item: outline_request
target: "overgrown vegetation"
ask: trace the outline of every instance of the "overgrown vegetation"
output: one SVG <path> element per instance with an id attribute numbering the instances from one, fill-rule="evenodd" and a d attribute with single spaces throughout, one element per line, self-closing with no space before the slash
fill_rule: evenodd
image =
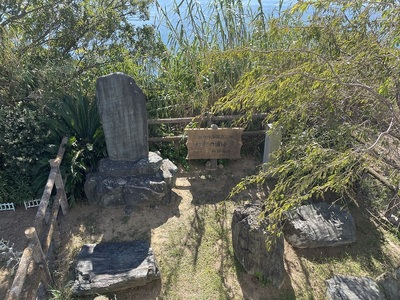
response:
<path id="1" fill-rule="evenodd" d="M 112 1 L 60 0 L 12 1 L 0 2 L 0 202 L 21 202 L 39 196 L 48 174 L 48 159 L 53 158 L 62 136 L 70 137 L 62 168 L 71 205 L 84 199 L 83 186 L 86 173 L 96 168 L 99 159 L 107 155 L 94 99 L 95 80 L 99 76 L 120 70 L 133 77 L 146 94 L 149 118 L 183 117 L 201 115 L 210 111 L 215 114 L 243 114 L 247 115 L 238 124 L 251 127 L 251 114 L 268 112 L 265 123 L 271 123 L 283 133 L 283 144 L 270 164 L 237 185 L 232 194 L 238 193 L 256 183 L 260 185 L 273 178 L 275 184 L 264 199 L 270 222 L 269 230 L 279 236 L 286 211 L 314 199 L 330 195 L 331 199 L 355 211 L 366 204 L 375 212 L 383 214 L 394 223 L 399 220 L 400 120 L 400 18 L 400 1 L 299 1 L 286 10 L 286 1 L 278 1 L 275 11 L 266 13 L 261 0 L 251 8 L 236 0 L 211 0 L 207 7 L 194 0 L 175 1 L 169 8 L 156 3 L 160 17 L 160 28 L 170 34 L 166 46 L 162 43 L 156 29 L 149 25 L 135 26 L 133 21 L 147 19 L 150 1 L 120 0 Z M 235 298 L 235 289 L 251 293 L 234 258 L 228 236 L 230 213 L 213 204 L 194 203 L 189 216 L 166 235 L 169 243 L 157 245 L 167 259 L 160 261 L 166 280 L 163 293 L 174 298 L 190 295 L 186 279 L 190 277 L 191 288 L 210 298 Z M 300 254 L 295 265 L 303 270 L 305 278 L 290 281 L 294 290 L 279 291 L 281 299 L 302 299 L 323 297 L 322 284 L 332 271 L 376 276 L 399 260 L 396 255 L 386 255 L 384 240 L 395 238 L 386 232 L 378 230 L 365 216 L 359 216 L 363 223 L 356 229 L 366 236 L 362 242 L 328 258 L 318 253 Z M 170 144 L 154 145 L 165 156 L 183 164 L 186 154 L 185 145 Z M 169 135 L 183 130 L 178 126 L 161 126 L 153 131 L 159 135 Z M 68 286 L 52 292 L 54 298 L 68 298 Z M 89 221 L 85 230 L 91 236 L 96 233 L 95 219 Z M 125 226 L 133 219 L 125 216 L 120 223 Z"/>
<path id="2" fill-rule="evenodd" d="M 227 96 L 221 98 L 215 108 L 219 111 L 232 110 L 250 113 L 256 110 L 269 112 L 268 122 L 272 122 L 283 130 L 283 144 L 273 163 L 257 175 L 240 184 L 236 190 L 242 190 L 248 183 L 260 183 L 272 176 L 278 181 L 265 202 L 271 221 L 270 230 L 279 234 L 281 222 L 284 218 L 284 212 L 314 197 L 322 197 L 329 192 L 334 192 L 342 203 L 349 201 L 358 202 L 355 196 L 363 174 L 367 172 L 392 189 L 395 197 L 389 208 L 390 212 L 398 215 L 399 210 L 393 208 L 399 203 L 397 198 L 398 174 L 398 146 L 400 85 L 398 78 L 399 60 L 398 18 L 400 6 L 397 2 L 339 1 L 304 1 L 296 4 L 279 18 L 269 20 L 264 34 L 271 40 L 280 40 L 278 47 L 261 46 L 256 48 L 243 47 L 232 52 L 248 54 L 257 66 L 243 75 Z M 295 16 L 303 16 L 305 12 L 311 13 L 303 24 L 297 24 L 299 19 L 291 20 Z"/>
<path id="3" fill-rule="evenodd" d="M 167 8 L 156 3 L 161 19 L 159 25 L 169 32 L 167 46 L 163 45 L 151 26 L 135 27 L 132 22 L 133 18 L 146 19 L 148 2 L 121 0 L 107 4 L 102 1 L 52 1 L 42 0 L 36 3 L 9 1 L 0 7 L 1 19 L 0 115 L 2 179 L 1 200 L 33 197 L 38 191 L 34 183 L 52 152 L 46 145 L 59 143 L 60 133 L 70 135 L 70 150 L 64 169 L 68 174 L 70 198 L 83 198 L 82 187 L 85 173 L 95 167 L 98 160 L 104 155 L 104 145 L 94 104 L 94 80 L 100 75 L 114 71 L 122 71 L 134 77 L 146 93 L 149 117 L 181 117 L 199 115 L 211 110 L 217 114 L 242 113 L 248 115 L 241 124 L 250 124 L 250 114 L 257 112 L 269 112 L 265 122 L 272 123 L 283 131 L 283 146 L 267 169 L 241 183 L 236 190 L 241 191 L 247 184 L 264 182 L 266 178 L 275 177 L 277 183 L 265 201 L 271 220 L 271 230 L 279 234 L 284 212 L 313 198 L 333 193 L 342 204 L 359 201 L 354 197 L 367 173 L 389 189 L 389 196 L 381 197 L 374 203 L 389 216 L 398 217 L 399 159 L 398 155 L 400 110 L 399 55 L 399 18 L 400 6 L 397 1 L 381 2 L 359 1 L 303 1 L 286 10 L 284 1 L 279 1 L 275 11 L 268 15 L 260 2 L 251 8 L 236 0 L 212 1 L 205 7 L 192 0 L 175 2 Z M 179 161 L 184 151 L 173 151 L 172 144 L 162 151 Z M 177 128 L 166 126 L 159 129 L 164 136 L 173 133 Z M 53 119 L 58 120 L 57 131 L 48 127 Z"/>
<path id="4" fill-rule="evenodd" d="M 19 1 L 13 0 L 0 3 L 0 140 L 1 185 L 0 201 L 4 202 L 29 200 L 40 195 L 44 178 L 48 168 L 48 159 L 52 158 L 61 140 L 57 133 L 69 134 L 70 146 L 69 156 L 63 164 L 64 170 L 68 170 L 69 195 L 72 200 L 76 197 L 81 198 L 81 188 L 84 178 L 84 171 L 94 166 L 104 147 L 99 146 L 96 129 L 87 125 L 98 123 L 95 111 L 87 113 L 86 110 L 93 106 L 96 77 L 115 71 L 123 71 L 144 82 L 149 73 L 145 67 L 147 60 L 156 59 L 159 53 L 165 50 L 163 44 L 157 41 L 153 27 L 147 25 L 137 26 L 131 21 L 148 19 L 148 1 L 119 0 L 110 2 L 104 1 L 59 0 Z M 69 107 L 64 100 L 70 98 L 75 99 L 88 99 L 85 107 L 81 101 L 69 101 Z M 54 124 L 53 119 L 60 120 L 56 133 L 49 124 Z M 87 141 L 88 134 L 93 136 Z M 90 130 L 89 134 L 81 130 Z M 63 109 L 56 109 L 63 105 Z"/>

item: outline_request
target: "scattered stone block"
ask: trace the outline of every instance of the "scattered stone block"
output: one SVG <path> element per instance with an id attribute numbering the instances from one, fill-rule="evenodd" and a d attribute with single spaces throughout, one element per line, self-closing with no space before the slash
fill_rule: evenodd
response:
<path id="1" fill-rule="evenodd" d="M 366 277 L 358 277 L 350 276 L 334 275 L 334 277 L 326 281 L 327 287 L 327 299 L 332 300 L 363 300 L 367 299 L 374 300 L 385 300 L 385 298 L 380 291 L 376 282 L 370 278 Z"/>
<path id="2" fill-rule="evenodd" d="M 262 206 L 258 204 L 249 204 L 235 209 L 232 220 L 232 236 L 234 253 L 237 259 L 248 273 L 256 276 L 268 282 L 279 288 L 283 285 L 285 271 L 283 258 L 284 248 L 284 242 L 283 237 L 276 238 L 276 242 L 269 252 L 266 246 L 266 242 L 270 236 L 266 229 L 269 220 L 259 218 L 262 211 Z"/>
<path id="3" fill-rule="evenodd" d="M 287 221 L 284 227 L 284 234 L 286 239 L 293 247 L 302 248 L 328 247 L 351 244 L 356 241 L 355 226 L 354 220 L 350 213 L 336 205 L 332 205 L 322 202 L 319 203 L 304 205 L 287 213 Z"/>
<path id="4" fill-rule="evenodd" d="M 400 267 L 396 268 L 393 272 L 387 272 L 379 276 L 376 280 L 379 286 L 385 295 L 388 300 L 396 300 L 400 299 Z"/>
<path id="5" fill-rule="evenodd" d="M 152 281 L 160 279 L 161 275 L 153 252 L 146 241 L 138 240 L 130 242 L 91 244 L 83 246 L 75 261 L 75 280 L 72 289 L 73 294 L 78 295 L 94 295 L 111 293 L 139 286 L 143 286 Z"/>

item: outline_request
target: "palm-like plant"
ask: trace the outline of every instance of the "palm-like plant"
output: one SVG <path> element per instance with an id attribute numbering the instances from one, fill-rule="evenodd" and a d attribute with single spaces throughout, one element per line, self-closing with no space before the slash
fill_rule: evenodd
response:
<path id="1" fill-rule="evenodd" d="M 84 192 L 83 187 L 86 174 L 96 167 L 97 163 L 101 158 L 106 156 L 106 150 L 104 136 L 97 108 L 96 103 L 88 98 L 83 96 L 75 98 L 70 96 L 64 96 L 61 102 L 56 106 L 54 111 L 57 117 L 51 126 L 54 132 L 59 136 L 68 136 L 69 140 L 63 164 L 63 171 L 67 177 L 66 184 L 66 191 L 69 197 L 70 204 L 73 204 L 76 200 L 84 198 Z"/>

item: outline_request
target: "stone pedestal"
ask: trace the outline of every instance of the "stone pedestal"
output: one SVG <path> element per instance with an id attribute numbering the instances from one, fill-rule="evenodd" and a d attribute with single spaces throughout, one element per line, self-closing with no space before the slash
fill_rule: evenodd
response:
<path id="1" fill-rule="evenodd" d="M 162 204 L 169 204 L 173 202 L 171 190 L 175 183 L 177 168 L 170 160 L 161 158 L 157 153 L 150 152 L 147 158 L 140 159 L 136 161 L 129 161 L 105 159 L 100 160 L 98 171 L 89 175 L 85 184 L 85 192 L 89 201 L 104 206 L 127 205 L 133 207 L 144 205 L 149 206 L 154 206 Z"/>

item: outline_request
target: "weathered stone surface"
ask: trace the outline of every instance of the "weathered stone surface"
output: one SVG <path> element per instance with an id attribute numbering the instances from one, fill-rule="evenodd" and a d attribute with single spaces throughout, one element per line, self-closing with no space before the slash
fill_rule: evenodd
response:
<path id="1" fill-rule="evenodd" d="M 370 278 L 366 277 L 359 277 L 349 276 L 335 275 L 334 277 L 326 281 L 327 287 L 327 299 L 332 300 L 363 300 L 367 299 L 374 300 L 384 300 L 385 298 L 380 291 L 376 282 Z"/>
<path id="2" fill-rule="evenodd" d="M 355 225 L 354 220 L 349 212 L 343 210 L 338 206 L 325 203 L 317 203 L 302 206 L 294 210 L 287 213 L 287 221 L 284 228 L 284 234 L 287 241 L 293 246 L 299 248 L 310 248 L 345 245 L 355 242 L 356 238 L 355 231 Z"/>
<path id="3" fill-rule="evenodd" d="M 169 159 L 164 159 L 162 162 L 160 169 L 162 173 L 162 176 L 169 187 L 171 187 L 175 186 L 176 178 L 176 174 L 178 170 L 177 166 L 172 163 Z"/>
<path id="4" fill-rule="evenodd" d="M 379 286 L 385 295 L 388 300 L 396 300 L 400 299 L 400 267 L 391 272 L 388 272 L 383 274 L 379 276 L 376 280 Z"/>
<path id="5" fill-rule="evenodd" d="M 279 287 L 283 284 L 285 271 L 283 259 L 284 247 L 283 237 L 278 238 L 275 244 L 270 251 L 267 250 L 266 243 L 269 235 L 266 231 L 267 219 L 260 220 L 260 215 L 262 211 L 262 206 L 255 204 L 249 204 L 235 209 L 232 220 L 232 236 L 234 253 L 236 257 L 246 271 L 250 274 L 260 277 L 264 280 L 271 282 L 274 286 Z"/>
<path id="6" fill-rule="evenodd" d="M 135 161 L 139 159 L 146 158 L 148 154 L 148 136 L 147 115 L 145 98 L 141 90 L 136 84 L 133 78 L 122 73 L 115 73 L 100 77 L 97 79 L 96 96 L 97 104 L 103 127 L 107 148 L 108 155 L 110 159 L 115 160 Z"/>
<path id="7" fill-rule="evenodd" d="M 149 152 L 148 157 L 135 161 L 116 160 L 106 159 L 101 159 L 98 169 L 100 173 L 104 173 L 114 177 L 135 176 L 150 174 L 157 172 L 160 168 L 163 160 L 160 156 L 153 152 Z"/>
<path id="8" fill-rule="evenodd" d="M 175 183 L 177 168 L 174 164 L 155 153 L 148 151 L 148 137 L 146 104 L 143 93 L 132 78 L 122 73 L 116 73 L 98 78 L 96 91 L 97 103 L 103 126 L 109 158 L 100 160 L 98 171 L 88 174 L 84 187 L 86 196 L 89 201 L 105 206 L 125 205 L 131 208 L 144 204 L 148 206 L 155 206 L 159 204 L 171 203 L 173 198 L 171 191 Z"/>
<path id="9" fill-rule="evenodd" d="M 153 206 L 161 204 L 171 203 L 171 190 L 175 184 L 177 168 L 174 164 L 167 159 L 163 159 L 155 153 L 150 152 L 148 158 L 139 160 L 135 162 L 123 161 L 117 161 L 106 159 L 102 161 L 98 172 L 89 174 L 85 184 L 85 191 L 87 199 L 92 202 L 105 206 L 127 205 L 133 208 L 140 205 Z"/>
<path id="10" fill-rule="evenodd" d="M 75 263 L 75 280 L 71 291 L 76 295 L 90 295 L 110 293 L 144 285 L 154 280 L 160 279 L 161 275 L 153 252 L 146 241 L 138 241 L 119 243 L 106 243 L 85 245 L 77 256 Z"/>

